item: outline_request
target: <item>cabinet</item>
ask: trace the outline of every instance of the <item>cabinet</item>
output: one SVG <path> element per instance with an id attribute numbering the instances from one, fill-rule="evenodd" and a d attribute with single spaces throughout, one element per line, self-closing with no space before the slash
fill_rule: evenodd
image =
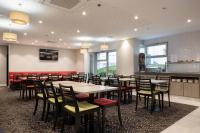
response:
<path id="1" fill-rule="evenodd" d="M 183 83 L 183 87 L 184 91 L 183 89 L 184 94 L 183 95 L 188 97 L 199 98 L 200 96 L 199 97 L 200 94 L 199 89 L 200 91 L 199 86 L 199 84 L 197 83 Z"/>
<path id="2" fill-rule="evenodd" d="M 183 87 L 183 83 L 181 82 L 171 82 L 170 90 L 170 94 L 174 95 L 183 96 L 184 95 L 184 91 L 183 93 L 184 90 Z"/>

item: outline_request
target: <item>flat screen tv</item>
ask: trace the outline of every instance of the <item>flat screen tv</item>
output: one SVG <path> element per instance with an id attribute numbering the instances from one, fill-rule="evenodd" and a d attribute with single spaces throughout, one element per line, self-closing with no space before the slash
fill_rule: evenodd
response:
<path id="1" fill-rule="evenodd" d="M 58 50 L 46 49 L 40 49 L 39 52 L 39 56 L 40 60 L 46 60 L 53 61 L 57 61 L 58 59 Z"/>

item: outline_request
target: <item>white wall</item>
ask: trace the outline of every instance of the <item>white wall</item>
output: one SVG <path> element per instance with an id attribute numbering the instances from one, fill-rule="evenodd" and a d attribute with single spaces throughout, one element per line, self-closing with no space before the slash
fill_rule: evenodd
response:
<path id="1" fill-rule="evenodd" d="M 7 58 L 7 50 L 6 46 L 0 46 L 0 85 L 6 85 L 6 81 L 7 79 L 6 80 L 7 76 L 6 77 L 7 74 L 7 62 L 6 64 Z"/>
<path id="2" fill-rule="evenodd" d="M 43 61 L 39 60 L 39 49 L 42 47 L 29 46 L 13 44 L 9 46 L 9 71 L 11 72 L 30 71 L 73 71 L 77 69 L 76 65 L 77 65 L 76 55 L 76 51 L 74 50 L 70 50 L 58 49 L 59 51 L 59 56 L 58 61 Z"/>
<path id="3" fill-rule="evenodd" d="M 162 42 L 168 42 L 168 60 L 174 62 L 175 62 L 178 60 L 200 60 L 200 31 L 195 31 L 197 32 L 191 32 L 179 34 L 176 35 L 159 38 L 149 40 L 145 40 L 144 43 L 146 45 Z M 168 70 L 170 72 L 200 72 L 200 63 L 194 63 L 192 64 L 177 64 L 169 65 Z"/>
<path id="4" fill-rule="evenodd" d="M 84 72 L 84 65 L 85 67 L 84 63 L 85 65 L 84 60 L 84 55 L 80 53 L 80 50 L 76 50 L 76 70 L 79 72 Z"/>
<path id="5" fill-rule="evenodd" d="M 126 75 L 130 75 L 134 73 L 136 68 L 135 63 L 136 62 L 138 62 L 135 59 L 136 54 L 136 50 L 135 48 L 137 47 L 136 44 L 141 42 L 136 39 L 132 38 L 133 39 L 128 39 L 124 41 L 119 41 L 109 44 L 109 50 L 116 50 L 117 54 L 117 73 L 120 74 Z M 98 45 L 91 48 L 90 48 L 89 52 L 99 52 L 100 50 L 100 46 Z"/>

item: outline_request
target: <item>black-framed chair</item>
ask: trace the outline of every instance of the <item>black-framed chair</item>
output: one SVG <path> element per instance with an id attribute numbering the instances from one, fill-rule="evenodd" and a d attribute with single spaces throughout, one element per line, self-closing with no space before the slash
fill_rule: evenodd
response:
<path id="1" fill-rule="evenodd" d="M 47 95 L 47 111 L 46 115 L 45 122 L 47 122 L 50 109 L 51 104 L 52 105 L 54 110 L 54 121 L 53 130 L 55 130 L 57 122 L 59 112 L 61 112 L 61 110 L 60 106 L 61 106 L 63 101 L 61 95 L 62 94 L 57 93 L 52 83 L 53 82 L 45 82 L 44 84 L 46 93 Z"/>
<path id="2" fill-rule="evenodd" d="M 167 94 L 168 96 L 168 104 L 170 108 L 170 87 L 171 77 L 169 76 L 159 76 L 158 79 L 161 80 L 166 80 L 166 83 L 162 83 L 157 86 L 156 89 L 157 90 L 161 92 L 162 105 L 162 109 L 164 106 L 164 94 Z"/>
<path id="3" fill-rule="evenodd" d="M 122 121 L 121 115 L 121 111 L 120 107 L 121 103 L 120 100 L 121 102 L 121 93 L 122 95 L 121 91 L 121 87 L 120 85 L 116 88 L 118 88 L 117 91 L 118 96 L 117 100 L 115 100 L 107 98 L 99 98 L 94 100 L 94 103 L 99 106 L 100 106 L 102 114 L 101 116 L 102 118 L 102 129 L 104 133 L 105 118 L 105 109 L 110 107 L 115 106 L 117 107 L 118 115 L 119 122 L 121 127 L 123 126 Z"/>
<path id="4" fill-rule="evenodd" d="M 136 106 L 135 110 L 137 111 L 138 101 L 139 96 L 144 96 L 144 100 L 145 106 L 146 108 L 146 105 L 148 110 L 149 98 L 151 98 L 151 111 L 150 111 L 152 115 L 152 111 L 153 112 L 155 105 L 155 98 L 156 94 L 158 96 L 159 104 L 160 109 L 161 109 L 160 98 L 160 91 L 154 89 L 156 88 L 152 85 L 151 80 L 152 79 L 143 79 L 139 78 L 141 79 L 135 81 L 137 82 L 136 85 L 137 85 L 136 90 Z"/>
<path id="5" fill-rule="evenodd" d="M 63 123 L 61 131 L 62 133 L 64 130 L 64 123 L 67 115 L 73 116 L 75 119 L 75 132 L 78 133 L 80 132 L 81 117 L 84 117 L 86 115 L 90 115 L 96 112 L 97 113 L 98 123 L 99 123 L 100 110 L 99 106 L 86 102 L 87 101 L 82 102 L 78 102 L 75 96 L 74 90 L 73 90 L 72 86 L 64 86 L 60 84 L 60 89 L 63 101 Z M 99 126 L 99 131 L 100 129 L 100 124 Z"/>
<path id="6" fill-rule="evenodd" d="M 46 93 L 44 88 L 44 84 L 43 86 L 42 81 L 38 80 L 37 79 L 34 83 L 35 87 L 35 101 L 36 99 L 35 108 L 33 114 L 34 115 L 35 115 L 38 107 L 38 103 L 40 99 L 41 100 L 43 101 L 43 108 L 41 120 L 44 120 L 44 118 L 46 107 L 46 102 L 47 98 Z"/>

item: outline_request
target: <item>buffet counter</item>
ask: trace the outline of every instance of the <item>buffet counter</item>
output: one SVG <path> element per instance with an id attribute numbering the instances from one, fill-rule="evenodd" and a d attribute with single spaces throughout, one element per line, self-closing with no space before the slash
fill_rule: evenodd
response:
<path id="1" fill-rule="evenodd" d="M 173 95 L 183 96 L 196 98 L 200 98 L 200 73 L 173 73 L 163 72 L 159 73 L 151 72 L 137 72 L 134 74 L 139 75 L 140 75 L 148 77 L 158 77 L 159 79 L 159 76 L 169 76 L 171 77 L 170 88 L 170 94 Z"/>

